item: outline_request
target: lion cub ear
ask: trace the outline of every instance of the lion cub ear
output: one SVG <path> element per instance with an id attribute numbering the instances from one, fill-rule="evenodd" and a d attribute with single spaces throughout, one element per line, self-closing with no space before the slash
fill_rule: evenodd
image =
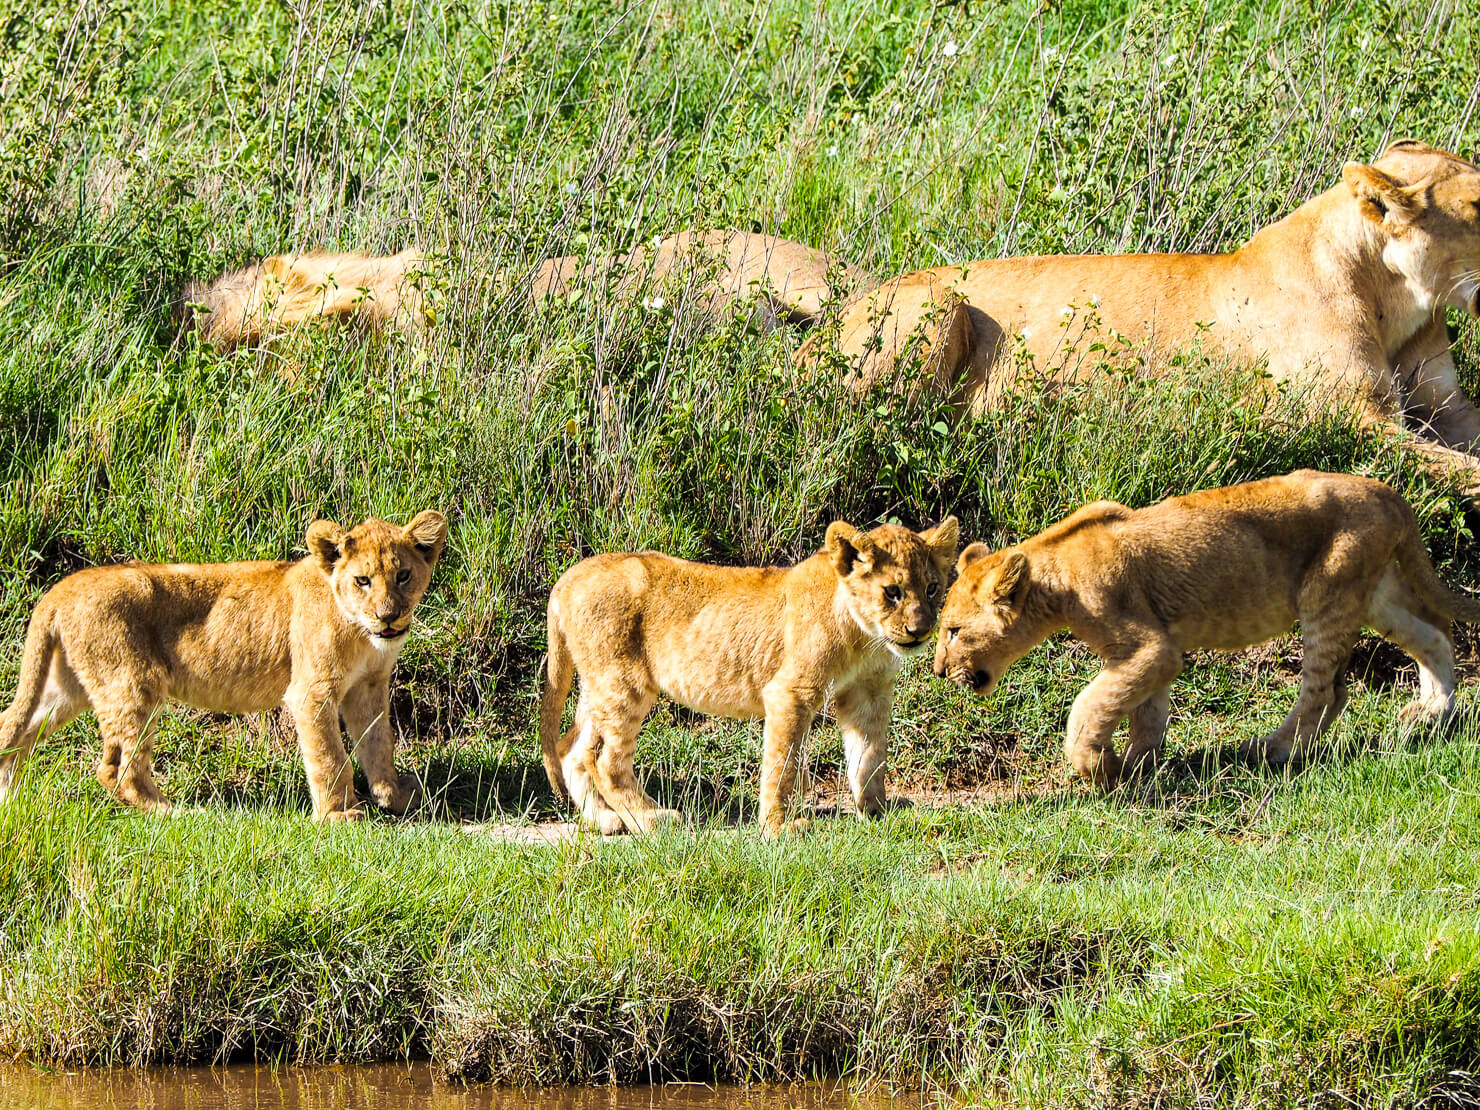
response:
<path id="1" fill-rule="evenodd" d="M 956 565 L 957 574 L 963 572 L 969 567 L 989 555 L 991 551 L 987 544 L 977 541 L 967 546 L 961 553 Z"/>
<path id="2" fill-rule="evenodd" d="M 347 533 L 345 529 L 335 522 L 320 519 L 311 523 L 307 531 L 307 546 L 311 557 L 326 574 L 331 574 L 335 565 L 342 556 L 344 543 Z"/>
<path id="3" fill-rule="evenodd" d="M 866 570 L 872 561 L 873 542 L 863 533 L 849 523 L 840 520 L 832 523 L 826 533 L 825 549 L 828 553 L 839 576 L 845 578 L 854 571 L 860 562 Z"/>
<path id="4" fill-rule="evenodd" d="M 991 589 L 991 603 L 1006 608 L 1016 608 L 1021 604 L 1026 594 L 1030 579 L 1030 565 L 1026 556 L 1020 552 L 1013 552 L 1004 559 L 1002 567 Z"/>
<path id="5" fill-rule="evenodd" d="M 404 529 L 406 535 L 422 555 L 430 562 L 435 563 L 443 551 L 446 543 L 448 528 L 445 517 L 439 512 L 432 510 L 425 510 L 417 515 Z"/>
<path id="6" fill-rule="evenodd" d="M 943 576 L 947 574 L 956 557 L 959 541 L 959 522 L 955 516 L 950 516 L 931 529 L 918 535 L 931 549 L 933 559 L 938 569 Z"/>
<path id="7" fill-rule="evenodd" d="M 1347 163 L 1343 170 L 1343 180 L 1357 201 L 1359 211 L 1367 219 L 1391 232 L 1405 229 L 1421 207 L 1418 190 L 1406 188 L 1393 178 L 1374 167 L 1354 162 Z"/>

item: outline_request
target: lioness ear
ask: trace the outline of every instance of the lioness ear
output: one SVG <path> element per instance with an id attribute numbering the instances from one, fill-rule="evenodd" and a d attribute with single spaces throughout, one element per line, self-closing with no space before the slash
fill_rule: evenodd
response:
<path id="1" fill-rule="evenodd" d="M 1420 207 L 1416 192 L 1405 187 L 1388 175 L 1374 167 L 1352 162 L 1343 168 L 1343 180 L 1357 201 L 1359 211 L 1367 219 L 1391 231 L 1399 230 L 1407 226 Z"/>
<path id="2" fill-rule="evenodd" d="M 346 531 L 338 524 L 327 520 L 315 520 L 308 528 L 306 538 L 310 557 L 314 559 L 326 574 L 331 574 L 334 566 L 341 557 L 344 541 L 347 535 Z"/>
<path id="3" fill-rule="evenodd" d="M 1007 557 L 991 591 L 991 600 L 994 604 L 1015 609 L 1022 601 L 1030 581 L 1028 558 L 1020 552 L 1014 552 Z"/>
<path id="4" fill-rule="evenodd" d="M 958 574 L 965 571 L 968 567 L 988 556 L 991 552 L 989 547 L 985 543 L 978 541 L 967 546 L 961 553 L 956 565 Z"/>
<path id="5" fill-rule="evenodd" d="M 860 561 L 866 565 L 870 562 L 873 544 L 866 535 L 850 524 L 840 520 L 832 523 L 827 530 L 825 547 L 840 577 L 847 577 Z"/>
<path id="6" fill-rule="evenodd" d="M 433 510 L 426 510 L 417 515 L 405 528 L 406 535 L 413 543 L 419 552 L 431 562 L 436 562 L 445 547 L 448 530 L 447 522 L 442 514 Z"/>
<path id="7" fill-rule="evenodd" d="M 959 541 L 959 522 L 955 516 L 950 516 L 931 529 L 920 534 L 921 539 L 931 548 L 933 558 L 939 570 L 944 577 L 955 560 Z"/>

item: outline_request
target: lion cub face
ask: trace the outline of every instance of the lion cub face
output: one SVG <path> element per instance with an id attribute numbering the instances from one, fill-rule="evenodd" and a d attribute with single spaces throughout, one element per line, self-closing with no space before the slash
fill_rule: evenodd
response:
<path id="1" fill-rule="evenodd" d="M 1467 311 L 1480 320 L 1480 168 L 1455 156 L 1411 139 L 1393 143 L 1372 166 L 1349 163 L 1342 174 L 1364 217 L 1388 234 L 1383 253 L 1384 260 L 1440 304 Z"/>
<path id="2" fill-rule="evenodd" d="M 364 630 L 377 646 L 396 647 L 403 643 L 414 609 L 427 588 L 434 567 L 446 544 L 447 528 L 444 516 L 430 509 L 419 514 L 404 528 L 373 518 L 348 531 L 332 521 L 320 520 L 311 524 L 306 534 L 310 555 L 328 577 L 333 595 L 344 617 Z"/>
<path id="3" fill-rule="evenodd" d="M 989 694 L 1007 668 L 1041 641 L 1042 629 L 1024 616 L 1031 580 L 1028 559 L 1021 552 L 1010 549 L 993 554 L 981 543 L 970 544 L 961 554 L 957 579 L 948 593 L 941 617 L 942 628 L 933 671 L 984 697 Z"/>
<path id="4" fill-rule="evenodd" d="M 865 533 L 842 521 L 834 522 L 827 531 L 826 550 L 842 584 L 849 614 L 860 628 L 883 643 L 894 655 L 905 657 L 922 653 L 936 625 L 937 616 L 958 542 L 958 522 L 951 516 L 934 528 L 918 534 L 898 525 L 883 525 Z"/>

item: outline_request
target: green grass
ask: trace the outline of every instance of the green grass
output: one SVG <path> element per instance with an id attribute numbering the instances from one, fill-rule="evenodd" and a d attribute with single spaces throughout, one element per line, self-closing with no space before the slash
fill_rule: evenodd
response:
<path id="1" fill-rule="evenodd" d="M 1298 645 L 1195 659 L 1176 687 L 1167 768 L 1151 785 L 1101 799 L 1066 784 L 1058 750 L 1069 703 L 1096 668 L 1084 649 L 1057 639 L 1016 666 L 989 703 L 971 702 L 915 665 L 901 684 L 891 765 L 895 787 L 960 803 L 902 808 L 872 827 L 823 816 L 813 835 L 766 846 L 736 824 L 753 820 L 759 728 L 660 708 L 638 752 L 653 789 L 691 814 L 694 829 L 648 841 L 520 848 L 461 833 L 455 823 L 553 816 L 532 733 L 545 592 L 578 556 L 646 546 L 724 562 L 790 561 L 813 551 L 832 518 L 925 525 L 957 512 L 966 540 L 1012 541 L 1098 496 L 1140 505 L 1177 492 L 1310 466 L 1375 474 L 1411 498 L 1446 580 L 1480 586 L 1470 508 L 1403 451 L 1281 393 L 1255 401 L 1257 368 L 1212 366 L 1192 352 L 1155 381 L 1123 379 L 1009 401 L 976 421 L 884 390 L 863 399 L 789 368 L 797 331 L 758 334 L 744 316 L 714 320 L 680 297 L 656 312 L 587 289 L 563 303 L 529 306 L 518 276 L 548 254 L 600 255 L 688 227 L 762 228 L 833 250 L 876 275 L 1007 252 L 1226 249 L 1405 134 L 1474 154 L 1480 19 L 1464 5 L 1082 3 L 982 5 L 661 0 L 622 11 L 594 2 L 251 6 L 147 0 L 132 5 L 34 6 L 6 23 L 0 157 L 0 691 L 13 689 L 24 622 L 40 592 L 73 568 L 112 561 L 280 557 L 299 552 L 308 521 L 445 510 L 454 535 L 396 679 L 403 764 L 420 770 L 433 798 L 424 820 L 315 828 L 292 738 L 277 722 L 172 713 L 158 745 L 163 788 L 191 812 L 157 823 L 112 808 L 90 776 L 96 729 L 86 717 L 42 747 L 0 822 L 0 1054 L 107 1064 L 255 1057 L 360 1060 L 429 1054 L 452 1075 L 529 1082 L 817 1075 L 945 1084 L 965 1098 L 1056 1105 L 1414 1104 L 1453 1071 L 1479 1071 L 1480 765 L 1473 691 L 1451 734 L 1410 736 L 1396 722 L 1415 672 L 1396 651 L 1367 642 L 1331 753 L 1299 776 L 1249 772 L 1228 758 L 1239 740 L 1274 727 L 1293 702 Z M 426 338 L 303 334 L 270 349 L 218 354 L 174 333 L 170 303 L 186 279 L 301 246 L 392 251 L 411 242 L 434 256 L 438 322 Z M 1453 319 L 1463 373 L 1475 386 L 1480 347 L 1472 321 Z M 812 742 L 817 773 L 838 767 L 837 732 L 824 724 Z"/>

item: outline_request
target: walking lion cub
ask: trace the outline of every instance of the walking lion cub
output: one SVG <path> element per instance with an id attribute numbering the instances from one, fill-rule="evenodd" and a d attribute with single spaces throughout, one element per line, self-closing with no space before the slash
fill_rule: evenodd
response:
<path id="1" fill-rule="evenodd" d="M 219 712 L 259 712 L 284 703 L 294 716 L 316 816 L 320 821 L 363 818 L 339 729 L 342 715 L 376 804 L 400 814 L 415 805 L 421 789 L 414 774 L 396 775 L 389 715 L 389 677 L 446 540 L 448 526 L 440 513 L 426 510 L 404 528 L 373 518 L 348 531 L 330 521 L 316 520 L 307 531 L 309 557 L 297 562 L 246 562 L 199 565 L 128 564 L 83 570 L 67 577 L 42 596 L 29 623 L 15 699 L 0 719 L 0 801 L 9 794 L 15 776 L 37 739 L 60 728 L 87 708 L 95 710 L 104 744 L 96 775 L 103 786 L 127 803 L 157 814 L 169 809 L 152 776 L 152 742 L 157 716 L 168 699 Z"/>
<path id="2" fill-rule="evenodd" d="M 677 813 L 659 809 L 636 781 L 633 762 L 637 733 L 660 693 L 690 708 L 724 717 L 765 719 L 760 795 L 760 826 L 768 838 L 783 832 L 788 800 L 802 769 L 804 737 L 829 696 L 833 699 L 844 742 L 849 781 L 860 815 L 877 816 L 884 806 L 884 769 L 895 678 L 903 658 L 926 651 L 957 547 L 958 523 L 953 516 L 925 533 L 887 524 L 865 533 L 840 520 L 828 527 L 825 548 L 792 568 L 721 567 L 689 562 L 654 552 L 596 555 L 569 569 L 554 586 L 548 606 L 549 653 L 541 710 L 541 737 L 546 773 L 557 794 L 568 794 L 586 822 L 607 834 L 646 831 Z M 581 689 L 573 725 L 561 736 L 559 724 L 575 671 L 580 673 Z"/>
<path id="3" fill-rule="evenodd" d="M 1442 721 L 1453 711 L 1455 681 L 1450 621 L 1480 622 L 1480 603 L 1447 589 L 1436 577 L 1410 507 L 1394 490 L 1374 479 L 1308 471 L 1176 497 L 1137 511 L 1107 500 L 1090 504 L 1025 542 L 994 553 L 978 542 L 965 548 L 943 610 L 934 672 L 986 696 L 1011 664 L 1057 630 L 1066 628 L 1104 659 L 1105 667 L 1072 704 L 1065 749 L 1072 768 L 1104 788 L 1158 753 L 1169 716 L 1169 687 L 1189 650 L 1244 648 L 1286 632 L 1298 618 L 1306 647 L 1296 707 L 1271 735 L 1242 745 L 1245 756 L 1278 764 L 1307 749 L 1337 717 L 1347 700 L 1345 669 L 1363 624 L 1405 649 L 1419 664 L 1419 695 L 1403 712 L 1408 719 Z M 1128 715 L 1130 723 L 1124 758 L 1117 756 L 1112 735 Z"/>

